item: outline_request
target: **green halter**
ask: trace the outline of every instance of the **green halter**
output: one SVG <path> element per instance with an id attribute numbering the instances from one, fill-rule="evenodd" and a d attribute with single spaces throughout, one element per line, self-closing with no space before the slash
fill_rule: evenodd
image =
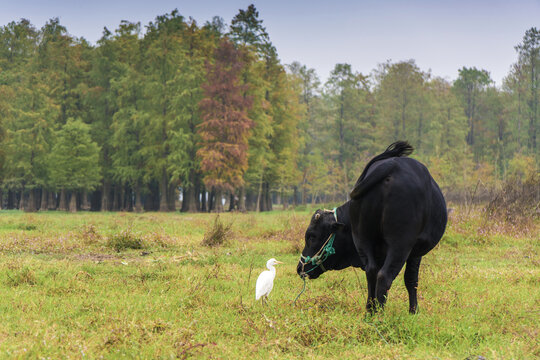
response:
<path id="1" fill-rule="evenodd" d="M 335 233 L 332 233 L 325 242 L 321 248 L 313 257 L 301 255 L 302 273 L 306 274 L 310 272 L 320 266 L 324 273 L 326 270 L 322 263 L 331 255 L 335 254 L 335 249 L 333 245 L 335 238 Z M 311 263 L 314 267 L 306 272 L 303 271 L 305 265 L 309 264 L 307 263 Z M 335 207 L 332 211 L 337 222 L 337 215 Z"/>

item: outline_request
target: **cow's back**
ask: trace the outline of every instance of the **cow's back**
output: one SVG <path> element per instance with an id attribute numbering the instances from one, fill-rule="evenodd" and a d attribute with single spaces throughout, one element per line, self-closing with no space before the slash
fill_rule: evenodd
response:
<path id="1" fill-rule="evenodd" d="M 377 182 L 363 192 L 362 196 L 353 200 L 352 204 L 354 215 L 360 225 L 365 238 L 394 238 L 406 229 L 415 233 L 420 242 L 413 248 L 413 252 L 423 255 L 436 245 L 443 233 L 446 223 L 446 207 L 442 193 L 425 166 L 416 160 L 408 157 L 398 157 L 381 160 L 371 165 L 362 181 L 367 184 L 374 180 Z"/>

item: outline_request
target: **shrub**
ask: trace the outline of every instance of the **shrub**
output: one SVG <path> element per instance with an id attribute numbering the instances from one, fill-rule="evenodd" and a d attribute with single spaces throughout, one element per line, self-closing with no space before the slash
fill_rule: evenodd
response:
<path id="1" fill-rule="evenodd" d="M 89 245 L 97 243 L 101 238 L 101 236 L 98 231 L 95 225 L 91 224 L 86 225 L 86 224 L 80 228 L 79 232 L 79 236 L 83 241 L 84 243 Z"/>
<path id="2" fill-rule="evenodd" d="M 145 246 L 142 238 L 133 233 L 130 229 L 128 229 L 120 232 L 120 233 L 112 235 L 107 242 L 107 246 L 119 252 L 123 250 L 130 249 L 141 249 Z"/>
<path id="3" fill-rule="evenodd" d="M 515 178 L 511 179 L 503 184 L 502 188 L 494 193 L 492 198 L 486 207 L 486 217 L 493 218 L 516 224 L 524 224 L 536 219 L 540 216 L 540 174 L 535 176 L 531 176 L 523 182 Z"/>
<path id="4" fill-rule="evenodd" d="M 220 219 L 219 214 L 215 218 L 214 223 L 210 231 L 206 232 L 202 241 L 202 245 L 212 247 L 222 245 L 226 240 L 226 238 L 231 234 L 232 223 L 224 224 Z"/>

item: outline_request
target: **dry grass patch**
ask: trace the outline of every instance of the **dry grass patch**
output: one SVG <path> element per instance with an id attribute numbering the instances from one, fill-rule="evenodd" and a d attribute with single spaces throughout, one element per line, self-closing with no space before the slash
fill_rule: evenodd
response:
<path id="1" fill-rule="evenodd" d="M 231 229 L 232 227 L 232 223 L 226 223 L 221 220 L 219 215 L 216 215 L 212 228 L 207 232 L 205 234 L 202 243 L 203 246 L 213 247 L 223 245 L 228 239 L 232 233 Z"/>

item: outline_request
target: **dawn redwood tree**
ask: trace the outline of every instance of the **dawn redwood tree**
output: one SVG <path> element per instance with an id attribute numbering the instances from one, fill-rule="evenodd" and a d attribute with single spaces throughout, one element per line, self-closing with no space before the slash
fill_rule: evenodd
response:
<path id="1" fill-rule="evenodd" d="M 23 19 L 18 22 L 12 22 L 0 29 L 0 55 L 1 91 L 0 115 L 3 127 L 0 134 L 5 135 L 2 145 L 2 153 L 6 154 L 7 161 L 2 172 L 6 188 L 10 190 L 21 191 L 21 201 L 20 208 L 29 211 L 35 211 L 37 202 L 35 196 L 39 187 L 43 187 L 46 180 L 46 168 L 44 159 L 48 151 L 48 133 L 51 117 L 55 117 L 48 96 L 50 89 L 43 80 L 42 75 L 36 68 L 35 56 L 37 44 L 38 32 L 27 20 Z"/>
<path id="2" fill-rule="evenodd" d="M 268 167 L 272 161 L 273 153 L 270 145 L 272 136 L 272 112 L 270 100 L 273 76 L 280 67 L 277 58 L 277 53 L 270 41 L 269 36 L 263 24 L 263 20 L 259 18 L 259 13 L 252 3 L 246 10 L 240 9 L 231 22 L 230 30 L 228 34 L 231 40 L 242 50 L 244 66 L 241 76 L 242 84 L 247 85 L 242 96 L 251 98 L 252 104 L 248 112 L 248 116 L 254 123 L 249 135 L 248 169 L 244 177 L 246 185 L 239 187 L 239 210 L 269 210 L 264 199 L 269 197 L 269 184 Z M 244 193 L 246 199 L 244 203 Z"/>
<path id="3" fill-rule="evenodd" d="M 122 39 L 127 38 L 131 40 L 130 35 L 137 38 L 137 34 L 130 34 L 137 31 L 137 24 L 122 22 L 116 32 L 115 36 L 105 27 L 102 37 L 97 42 L 98 46 L 93 53 L 90 75 L 91 85 L 86 100 L 89 110 L 86 115 L 91 125 L 91 134 L 94 139 L 99 139 L 100 145 L 100 156 L 99 161 L 103 176 L 100 191 L 99 208 L 103 211 L 109 211 L 113 209 L 112 189 L 114 188 L 113 179 L 116 174 L 112 158 L 114 154 L 114 145 L 112 124 L 114 116 L 118 109 L 118 93 L 112 87 L 113 80 L 121 77 L 130 64 L 126 59 L 119 59 L 122 46 L 129 42 Z"/>
<path id="4" fill-rule="evenodd" d="M 99 164 L 99 146 L 90 138 L 90 127 L 79 120 L 68 119 L 67 123 L 58 131 L 55 143 L 50 154 L 48 166 L 50 170 L 51 183 L 55 185 L 57 189 L 61 190 L 61 205 L 60 210 L 67 210 L 66 191 L 71 191 L 71 200 L 69 206 L 69 211 L 76 211 L 76 196 L 82 192 L 94 190 L 99 184 L 101 179 Z"/>
<path id="5" fill-rule="evenodd" d="M 245 85 L 240 84 L 240 76 L 243 65 L 241 51 L 237 50 L 229 40 L 224 37 L 216 50 L 214 64 L 207 64 L 207 82 L 203 85 L 204 97 L 199 104 L 201 113 L 202 121 L 198 126 L 201 144 L 197 153 L 204 176 L 203 180 L 207 188 L 216 191 L 216 211 L 222 211 L 221 197 L 224 191 L 233 191 L 238 186 L 243 184 L 243 176 L 247 168 L 248 135 L 253 123 L 247 116 L 247 111 L 252 103 L 250 98 L 243 96 Z"/>
<path id="6" fill-rule="evenodd" d="M 70 35 L 65 27 L 61 25 L 58 18 L 51 18 L 39 31 L 39 42 L 36 55 L 36 68 L 35 73 L 39 75 L 43 84 L 49 88 L 47 92 L 48 99 L 57 109 L 54 116 L 50 115 L 46 117 L 52 128 L 57 130 L 66 124 L 68 118 L 79 118 L 88 123 L 93 122 L 88 110 L 93 107 L 87 100 L 90 81 L 88 76 L 92 65 L 90 60 L 93 49 L 84 38 L 76 38 Z M 103 137 L 95 137 L 102 141 Z"/>
<path id="7" fill-rule="evenodd" d="M 169 14 L 158 16 L 154 22 L 149 24 L 142 45 L 144 50 L 145 96 L 144 108 L 149 115 L 150 121 L 145 131 L 144 144 L 144 152 L 148 158 L 147 169 L 149 178 L 159 183 L 159 211 L 173 211 L 175 207 L 175 194 L 180 180 L 185 179 L 189 156 L 187 150 L 187 135 L 181 125 L 181 118 L 185 116 L 184 109 L 179 104 L 186 91 L 186 87 L 190 88 L 192 84 L 186 80 L 181 69 L 186 57 L 186 50 L 184 41 L 187 25 L 183 16 L 179 14 L 176 9 Z"/>
<path id="8" fill-rule="evenodd" d="M 191 18 L 184 29 L 182 40 L 183 56 L 179 59 L 176 77 L 179 90 L 172 100 L 173 107 L 177 110 L 177 115 L 174 119 L 169 134 L 171 151 L 168 157 L 168 170 L 170 174 L 172 183 L 181 185 L 183 192 L 181 212 L 195 212 L 200 209 L 199 196 L 201 185 L 200 167 L 196 155 L 200 141 L 197 129 L 197 125 L 201 122 L 199 104 L 203 97 L 203 91 L 201 86 L 205 79 L 206 74 L 205 59 L 212 55 L 219 36 L 210 26 L 199 29 L 195 21 Z"/>
<path id="9" fill-rule="evenodd" d="M 111 128 L 113 132 L 112 139 L 112 146 L 113 151 L 111 156 L 113 177 L 120 184 L 125 184 L 133 189 L 135 197 L 135 212 L 142 212 L 142 189 L 145 184 L 146 166 L 143 150 L 143 138 L 149 122 L 149 115 L 144 110 L 141 104 L 143 97 L 144 79 L 141 73 L 137 71 L 140 64 L 140 24 L 123 22 L 117 30 L 114 39 L 114 52 L 116 56 L 116 60 L 119 64 L 118 73 L 111 81 L 111 89 L 115 96 L 116 105 L 119 109 L 114 113 Z"/>

